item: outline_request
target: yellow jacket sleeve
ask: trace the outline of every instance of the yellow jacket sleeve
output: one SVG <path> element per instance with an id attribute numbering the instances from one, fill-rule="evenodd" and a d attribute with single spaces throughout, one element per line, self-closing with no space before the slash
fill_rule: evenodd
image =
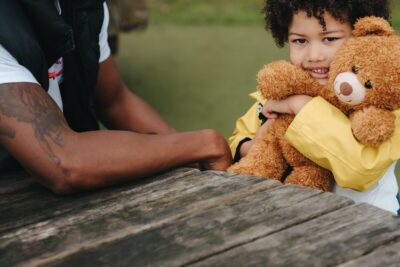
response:
<path id="1" fill-rule="evenodd" d="M 230 147 L 232 155 L 235 158 L 236 151 L 240 142 L 247 138 L 252 139 L 261 125 L 261 122 L 258 117 L 258 106 L 262 99 L 257 92 L 249 95 L 257 100 L 245 114 L 236 121 L 236 125 L 232 135 L 228 140 L 228 143 Z"/>
<path id="2" fill-rule="evenodd" d="M 297 115 L 287 131 L 285 137 L 289 143 L 307 157 L 321 166 L 332 171 L 338 185 L 344 188 L 350 188 L 359 191 L 364 191 L 374 186 L 385 173 L 392 163 L 400 158 L 400 111 L 395 111 L 396 119 L 396 127 L 395 134 L 388 140 L 378 147 L 374 148 L 362 145 L 353 136 L 349 119 L 339 110 L 320 97 L 316 97 L 305 106 Z"/>

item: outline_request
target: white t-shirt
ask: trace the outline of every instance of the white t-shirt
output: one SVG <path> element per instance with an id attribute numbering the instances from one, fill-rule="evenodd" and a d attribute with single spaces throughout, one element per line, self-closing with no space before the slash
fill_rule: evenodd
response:
<path id="1" fill-rule="evenodd" d="M 350 189 L 343 188 L 337 185 L 334 187 L 334 192 L 339 195 L 349 197 L 357 203 L 367 203 L 375 206 L 389 211 L 396 214 L 399 209 L 399 203 L 396 197 L 399 190 L 395 174 L 395 169 L 396 163 L 395 161 L 386 172 L 383 177 L 379 180 L 375 186 L 364 192 L 360 192 Z"/>
<path id="2" fill-rule="evenodd" d="M 19 64 L 15 58 L 0 44 L 0 84 L 6 83 L 25 82 L 35 83 L 39 84 L 30 71 L 23 66 Z M 63 59 L 59 58 L 48 70 L 49 78 L 49 86 L 48 93 L 62 110 L 63 108 L 59 86 L 62 82 L 63 78 Z M 101 31 L 99 35 L 99 42 L 100 54 L 99 61 L 100 63 L 106 60 L 110 55 L 110 48 L 107 41 L 108 37 L 107 30 L 109 22 L 109 14 L 107 5 L 104 2 L 104 18 Z M 55 0 L 55 5 L 61 15 L 61 11 L 59 1 Z"/>

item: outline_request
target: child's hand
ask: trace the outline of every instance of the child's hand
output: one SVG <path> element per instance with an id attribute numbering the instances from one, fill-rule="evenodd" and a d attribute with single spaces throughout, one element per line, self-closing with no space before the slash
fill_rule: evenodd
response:
<path id="1" fill-rule="evenodd" d="M 277 101 L 276 100 L 266 101 L 263 107 L 263 111 L 261 112 L 265 115 L 264 116 L 270 119 L 272 119 L 276 118 L 279 113 L 293 114 L 296 115 L 312 98 L 312 97 L 305 95 L 293 95 L 283 100 Z"/>
<path id="2" fill-rule="evenodd" d="M 268 118 L 267 122 L 262 125 L 252 140 L 243 143 L 240 147 L 239 153 L 241 158 L 247 155 L 248 152 L 255 140 L 263 136 L 266 129 L 269 124 L 271 124 L 278 115 L 278 113 L 297 114 L 302 108 L 305 105 L 313 98 L 306 95 L 294 95 L 280 101 L 266 101 L 263 107 L 263 112 L 264 116 Z"/>

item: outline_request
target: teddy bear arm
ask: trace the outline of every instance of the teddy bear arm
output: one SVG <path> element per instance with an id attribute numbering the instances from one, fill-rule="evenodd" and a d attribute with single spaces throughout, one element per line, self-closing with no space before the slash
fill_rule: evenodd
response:
<path id="1" fill-rule="evenodd" d="M 384 110 L 374 107 L 368 107 L 361 110 L 357 111 L 351 114 L 350 118 L 351 122 L 351 127 L 354 135 L 357 140 L 361 143 L 365 145 L 373 147 L 377 147 L 390 138 L 393 134 L 395 130 L 395 121 L 396 117 L 392 112 Z"/>
<path id="2" fill-rule="evenodd" d="M 238 162 L 229 167 L 227 171 L 230 172 L 254 176 L 259 176 L 272 179 L 280 180 L 285 171 L 287 167 L 286 162 L 283 157 L 276 137 L 273 131 L 266 131 L 265 135 L 261 138 L 255 140 L 247 155 Z"/>
<path id="3" fill-rule="evenodd" d="M 291 173 L 285 180 L 285 184 L 293 184 L 303 186 L 320 190 L 327 192 L 332 191 L 334 183 L 334 179 L 331 172 L 318 166 L 314 164 L 307 165 L 294 167 Z"/>
<path id="4" fill-rule="evenodd" d="M 267 65 L 258 73 L 257 80 L 258 84 L 257 88 L 263 97 L 267 99 L 279 100 L 287 98 L 289 96 L 297 94 L 304 94 L 312 96 L 317 96 L 320 89 L 320 86 L 311 79 L 308 73 L 286 61 L 277 61 Z"/>

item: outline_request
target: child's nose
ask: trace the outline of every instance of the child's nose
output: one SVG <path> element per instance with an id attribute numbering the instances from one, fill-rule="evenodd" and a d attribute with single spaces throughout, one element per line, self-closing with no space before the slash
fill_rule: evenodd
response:
<path id="1" fill-rule="evenodd" d="M 309 61 L 314 62 L 319 61 L 323 61 L 324 59 L 324 55 L 322 47 L 318 44 L 311 44 L 309 47 Z"/>

